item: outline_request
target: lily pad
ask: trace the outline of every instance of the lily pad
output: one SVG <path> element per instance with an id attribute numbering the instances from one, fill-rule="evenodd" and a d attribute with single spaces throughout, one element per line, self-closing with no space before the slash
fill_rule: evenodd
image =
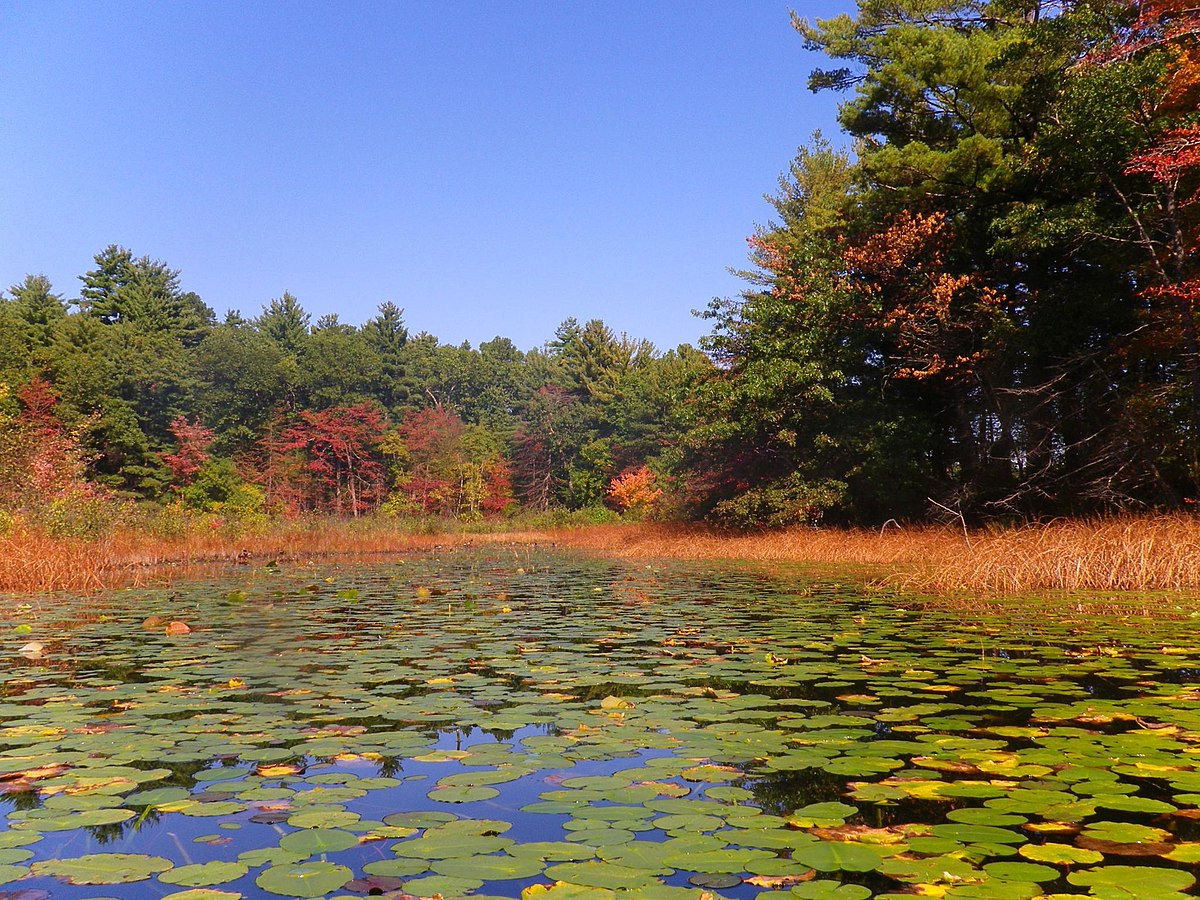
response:
<path id="1" fill-rule="evenodd" d="M 545 870 L 545 876 L 550 879 L 587 887 L 604 888 L 612 890 L 630 889 L 644 886 L 656 882 L 656 876 L 652 873 L 642 869 L 605 862 L 593 861 L 564 863 L 552 866 Z"/>
<path id="2" fill-rule="evenodd" d="M 256 879 L 256 884 L 265 891 L 283 896 L 304 898 L 319 897 L 341 887 L 353 878 L 353 872 L 347 867 L 324 861 L 310 861 L 301 863 L 277 865 L 265 869 Z"/>
<path id="3" fill-rule="evenodd" d="M 544 867 L 543 860 L 530 856 L 485 855 L 481 856 L 447 858 L 433 862 L 432 870 L 440 875 L 462 878 L 478 878 L 485 882 L 528 878 L 541 873 Z"/>
<path id="4" fill-rule="evenodd" d="M 32 864 L 32 870 L 36 875 L 56 877 L 70 884 L 82 884 L 93 885 L 130 883 L 149 879 L 153 875 L 167 871 L 173 867 L 173 863 L 161 857 L 136 854 L 112 853 L 100 853 L 71 858 L 39 861 Z"/>
<path id="5" fill-rule="evenodd" d="M 239 862 L 211 861 L 211 862 L 187 865 L 174 868 L 159 875 L 159 881 L 168 884 L 191 887 L 204 887 L 220 884 L 240 878 L 248 872 L 248 866 Z"/>
<path id="6" fill-rule="evenodd" d="M 1195 878 L 1189 873 L 1181 870 L 1154 867 L 1114 865 L 1073 872 L 1067 876 L 1067 881 L 1074 885 L 1097 889 L 1114 888 L 1131 897 L 1144 898 L 1159 898 L 1171 893 L 1185 891 L 1195 883 Z"/>
<path id="7" fill-rule="evenodd" d="M 792 858 L 797 862 L 821 872 L 843 871 L 858 872 L 875 870 L 879 865 L 885 856 L 877 848 L 860 844 L 831 841 L 823 841 L 813 844 L 806 844 L 793 851 Z"/>

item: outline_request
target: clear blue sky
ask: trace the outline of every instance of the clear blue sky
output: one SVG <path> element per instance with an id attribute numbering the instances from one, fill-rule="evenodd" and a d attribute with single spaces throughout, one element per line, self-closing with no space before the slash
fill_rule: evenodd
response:
<path id="1" fill-rule="evenodd" d="M 821 61 L 789 26 L 789 9 L 819 19 L 854 8 L 852 0 L 625 0 L 605 2 L 345 2 L 0 0 L 0 288 L 40 271 L 71 299 L 95 254 L 113 242 L 182 270 L 182 283 L 222 314 L 231 307 L 250 315 L 289 289 L 315 317 L 332 312 L 359 325 L 386 299 L 403 306 L 408 327 L 453 343 L 509 336 L 523 349 L 542 345 L 565 317 L 595 318 L 664 349 L 696 340 L 708 327 L 689 311 L 741 287 L 726 269 L 746 263 L 745 237 L 772 214 L 762 197 L 816 127 L 834 138 L 837 96 L 807 92 L 807 72 Z"/>

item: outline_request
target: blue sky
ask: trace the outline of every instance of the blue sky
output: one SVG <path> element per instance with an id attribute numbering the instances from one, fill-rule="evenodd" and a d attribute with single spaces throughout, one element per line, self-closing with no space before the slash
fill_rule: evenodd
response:
<path id="1" fill-rule="evenodd" d="M 166 262 L 220 314 L 233 307 L 249 317 L 289 289 L 315 317 L 332 312 L 359 325 L 386 299 L 405 307 L 408 326 L 455 344 L 508 336 L 524 349 L 544 344 L 565 317 L 601 318 L 617 331 L 667 347 L 697 340 L 708 328 L 690 312 L 741 287 L 726 270 L 746 262 L 745 237 L 772 212 L 762 198 L 815 128 L 834 138 L 837 96 L 807 91 L 807 72 L 821 61 L 789 26 L 789 9 L 816 19 L 853 9 L 853 0 L 610 2 L 202 2 L 0 0 L 0 287 L 40 271 L 71 299 L 95 254 L 112 242 Z"/>

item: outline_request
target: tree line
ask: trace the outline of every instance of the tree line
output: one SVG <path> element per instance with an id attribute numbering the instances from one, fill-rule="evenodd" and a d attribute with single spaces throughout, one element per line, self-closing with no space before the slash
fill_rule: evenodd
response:
<path id="1" fill-rule="evenodd" d="M 756 526 L 825 521 L 869 524 L 939 515 L 1023 519 L 1134 508 L 1185 508 L 1200 498 L 1200 272 L 1200 10 L 1189 0 L 860 0 L 857 15 L 793 23 L 807 47 L 825 52 L 833 66 L 812 73 L 810 89 L 844 93 L 840 114 L 846 150 L 815 136 L 801 149 L 770 199 L 777 218 L 751 236 L 746 291 L 708 304 L 710 336 L 666 352 L 593 321 L 566 320 L 543 347 L 523 352 L 502 336 L 474 348 L 407 331 L 401 309 L 389 301 L 361 326 L 311 315 L 286 291 L 250 319 L 232 312 L 221 321 L 166 263 L 115 245 L 101 251 L 70 302 L 41 276 L 29 276 L 0 299 L 0 507 L 12 515 L 86 522 L 80 511 L 136 499 L 218 515 L 383 513 L 477 519 L 530 510 L 618 510 Z"/>

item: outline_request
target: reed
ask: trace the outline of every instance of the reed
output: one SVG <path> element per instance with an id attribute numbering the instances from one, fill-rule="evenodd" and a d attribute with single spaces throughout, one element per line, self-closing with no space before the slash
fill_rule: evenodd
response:
<path id="1" fill-rule="evenodd" d="M 1051 591 L 1200 591 L 1200 518 L 1175 515 L 1063 521 L 1017 528 L 971 532 L 933 526 L 889 528 L 882 531 L 802 528 L 755 534 L 733 534 L 697 527 L 638 524 L 467 533 L 459 531 L 425 533 L 399 527 L 385 519 L 356 522 L 321 521 L 281 524 L 263 533 L 238 535 L 194 529 L 172 537 L 124 528 L 95 540 L 61 539 L 30 531 L 0 537 L 0 592 L 83 591 L 167 581 L 197 566 L 258 560 L 303 560 L 327 557 L 371 557 L 430 551 L 470 543 L 496 543 L 568 547 L 609 557 L 697 560 L 735 560 L 847 567 L 861 580 L 910 591 L 943 595 L 1024 594 Z"/>
<path id="2" fill-rule="evenodd" d="M 1046 590 L 1075 591 L 1200 591 L 1200 518 L 1184 515 L 1169 515 L 1062 521 L 974 535 L 971 548 L 960 548 L 960 552 L 931 559 L 908 575 L 908 584 L 937 593 L 983 592 L 988 593 L 1023 594 Z"/>
<path id="3" fill-rule="evenodd" d="M 1186 514 L 1059 521 L 1010 529 L 982 529 L 966 534 L 957 529 L 932 527 L 889 528 L 881 531 L 800 528 L 762 534 L 726 535 L 709 531 L 660 528 L 583 530 L 556 536 L 559 541 L 617 556 L 695 559 L 733 559 L 861 566 L 871 581 L 907 590 L 941 595 L 992 594 L 1016 595 L 1052 591 L 1200 591 L 1200 519 Z"/>
<path id="4" fill-rule="evenodd" d="M 200 566 L 268 559 L 293 560 L 336 556 L 348 557 L 421 552 L 456 544 L 470 538 L 456 534 L 415 534 L 394 529 L 354 527 L 345 523 L 284 524 L 265 533 L 237 535 L 191 530 L 175 537 L 122 528 L 95 540 L 63 539 L 28 531 L 0 537 L 0 592 L 87 591 L 122 586 L 167 582 L 181 572 Z"/>

